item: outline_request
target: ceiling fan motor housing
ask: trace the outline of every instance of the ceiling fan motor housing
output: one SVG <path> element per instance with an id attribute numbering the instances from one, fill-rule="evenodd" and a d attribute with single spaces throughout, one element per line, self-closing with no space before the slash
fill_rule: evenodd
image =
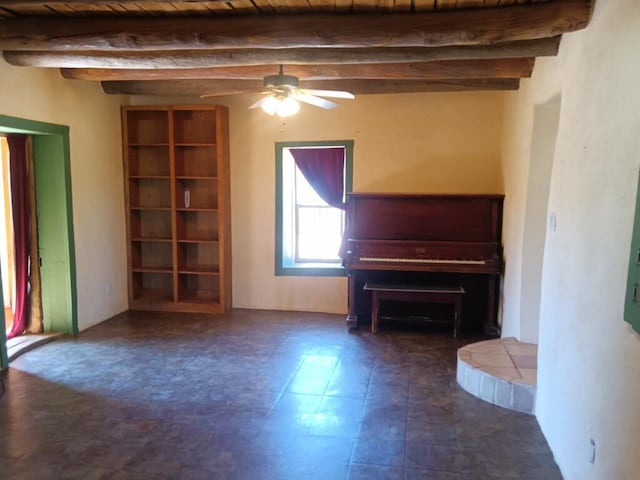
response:
<path id="1" fill-rule="evenodd" d="M 273 86 L 276 87 L 285 86 L 295 88 L 299 87 L 299 81 L 298 77 L 294 76 L 281 74 L 271 75 L 264 77 L 264 86 L 269 87 Z"/>

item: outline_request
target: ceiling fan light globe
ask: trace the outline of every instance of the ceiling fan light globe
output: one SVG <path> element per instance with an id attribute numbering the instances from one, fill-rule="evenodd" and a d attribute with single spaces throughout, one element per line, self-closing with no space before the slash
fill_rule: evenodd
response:
<path id="1" fill-rule="evenodd" d="M 264 112 L 270 115 L 274 115 L 281 107 L 281 101 L 274 96 L 270 96 L 262 103 L 261 107 Z"/>
<path id="2" fill-rule="evenodd" d="M 281 117 L 288 117 L 296 114 L 300 109 L 300 104 L 294 99 L 290 97 L 285 97 L 280 103 L 280 105 L 277 110 L 277 115 Z"/>

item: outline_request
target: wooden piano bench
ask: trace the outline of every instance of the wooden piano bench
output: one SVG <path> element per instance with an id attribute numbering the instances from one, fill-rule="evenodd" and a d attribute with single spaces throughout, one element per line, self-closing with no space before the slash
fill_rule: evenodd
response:
<path id="1" fill-rule="evenodd" d="M 364 289 L 372 292 L 372 313 L 371 317 L 372 329 L 372 334 L 377 332 L 380 301 L 387 300 L 411 302 L 434 303 L 452 304 L 454 309 L 453 330 L 454 338 L 457 338 L 459 330 L 462 306 L 462 297 L 466 291 L 460 286 L 407 285 L 382 284 L 366 282 Z"/>

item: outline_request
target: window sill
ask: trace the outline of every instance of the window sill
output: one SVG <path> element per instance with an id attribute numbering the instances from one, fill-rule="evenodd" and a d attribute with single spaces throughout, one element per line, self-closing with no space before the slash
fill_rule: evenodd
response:
<path id="1" fill-rule="evenodd" d="M 338 264 L 329 264 L 316 263 L 312 264 L 300 264 L 278 265 L 276 267 L 275 275 L 278 276 L 346 276 L 345 268 Z"/>

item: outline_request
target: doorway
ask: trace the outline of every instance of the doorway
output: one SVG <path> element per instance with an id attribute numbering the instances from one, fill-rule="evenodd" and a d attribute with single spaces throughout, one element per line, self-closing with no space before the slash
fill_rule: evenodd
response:
<path id="1" fill-rule="evenodd" d="M 522 251 L 520 331 L 520 341 L 537 344 L 539 327 L 545 242 L 547 233 L 548 205 L 556 143 L 560 116 L 561 100 L 559 96 L 544 104 L 536 106 L 534 113 L 532 140 L 527 189 L 527 194 Z M 550 229 L 555 227 L 550 220 Z"/>
<path id="2" fill-rule="evenodd" d="M 31 135 L 33 140 L 33 150 L 39 241 L 39 254 L 41 263 L 42 303 L 44 331 L 73 334 L 77 334 L 77 299 L 73 226 L 69 146 L 69 128 L 65 126 L 16 118 L 0 115 L 0 132 Z M 5 328 L 0 330 L 0 369 L 6 369 L 8 365 Z M 5 324 L 4 309 L 0 309 L 1 323 Z M 0 267 L 0 275 L 5 276 L 4 268 Z"/>

